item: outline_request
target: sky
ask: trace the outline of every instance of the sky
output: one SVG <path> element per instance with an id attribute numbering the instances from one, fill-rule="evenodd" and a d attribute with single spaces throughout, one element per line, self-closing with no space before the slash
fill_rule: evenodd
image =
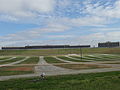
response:
<path id="1" fill-rule="evenodd" d="M 36 45 L 57 45 L 59 44 L 64 45 L 62 44 L 71 45 L 80 45 L 89 44 L 93 46 L 96 45 L 96 47 L 98 42 L 114 41 L 120 41 L 120 0 L 0 0 L 0 47 L 7 46 L 15 46 Z"/>

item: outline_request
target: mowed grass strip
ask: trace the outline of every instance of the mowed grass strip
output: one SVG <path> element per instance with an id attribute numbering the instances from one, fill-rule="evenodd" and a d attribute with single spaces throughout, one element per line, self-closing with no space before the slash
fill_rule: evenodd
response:
<path id="1" fill-rule="evenodd" d="M 88 60 L 99 61 L 108 61 L 115 60 L 115 58 L 113 59 L 112 57 L 100 56 L 100 55 L 98 56 L 94 55 L 96 56 L 92 55 L 93 56 L 88 55 L 83 57 L 82 58 L 84 60 Z M 79 59 L 82 59 L 80 58 L 82 57 L 77 56 L 71 56 L 71 57 Z"/>
<path id="2" fill-rule="evenodd" d="M 85 56 L 85 58 L 92 59 L 94 61 L 110 61 L 115 59 L 112 59 L 112 58 L 108 56 L 109 57 L 103 56 L 91 56 L 87 55 L 89 56 Z"/>
<path id="3" fill-rule="evenodd" d="M 85 60 L 92 60 L 94 59 L 92 58 L 88 58 L 84 56 L 85 57 L 82 57 L 83 62 Z M 80 59 L 81 61 L 81 57 L 79 56 L 69 56 L 77 59 Z M 88 61 L 86 61 L 86 62 L 87 62 Z"/>
<path id="4" fill-rule="evenodd" d="M 111 68 L 108 66 L 101 65 L 87 64 L 61 64 L 57 65 L 54 66 L 56 66 L 64 68 L 78 70 L 87 69 L 91 69 L 104 68 Z"/>
<path id="5" fill-rule="evenodd" d="M 58 58 L 69 61 L 78 62 L 88 62 L 90 61 L 78 60 L 74 59 L 63 56 L 58 56 Z"/>
<path id="6" fill-rule="evenodd" d="M 112 60 L 117 61 L 115 60 L 120 60 L 120 57 L 118 56 L 105 55 L 101 55 L 100 57 L 101 57 L 108 60 Z"/>
<path id="7" fill-rule="evenodd" d="M 5 60 L 10 58 L 12 57 L 0 57 L 0 60 Z"/>
<path id="8" fill-rule="evenodd" d="M 39 77 L 31 78 L 15 79 L 11 80 L 3 81 L 0 82 L 0 90 L 120 90 L 120 73 L 119 71 L 117 72 L 111 72 L 95 73 L 84 74 L 70 75 L 53 76 L 46 77 L 46 79 L 41 81 L 34 82 L 34 81 L 39 79 Z"/>
<path id="9" fill-rule="evenodd" d="M 26 60 L 20 63 L 17 64 L 37 64 L 39 61 L 39 57 L 31 57 Z"/>
<path id="10" fill-rule="evenodd" d="M 0 67 L 0 76 L 4 76 L 15 75 L 27 74 L 34 73 L 34 71 L 33 66 L 6 66 L 4 67 Z"/>
<path id="11" fill-rule="evenodd" d="M 48 63 L 65 63 L 65 62 L 55 59 L 57 58 L 51 57 L 44 57 L 45 61 Z"/>
<path id="12" fill-rule="evenodd" d="M 7 64 L 18 61 L 24 59 L 26 57 L 17 57 L 8 61 L 6 61 L 0 62 L 0 64 Z"/>
<path id="13" fill-rule="evenodd" d="M 107 61 L 109 60 L 103 57 L 95 56 L 85 56 L 85 58 L 92 59 L 94 61 Z"/>

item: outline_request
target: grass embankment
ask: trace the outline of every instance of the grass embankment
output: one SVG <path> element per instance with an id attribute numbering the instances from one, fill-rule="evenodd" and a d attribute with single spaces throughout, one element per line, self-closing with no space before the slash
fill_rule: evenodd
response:
<path id="1" fill-rule="evenodd" d="M 54 55 L 59 55 L 74 54 L 80 54 L 80 49 L 42 49 L 40 50 L 0 50 L 0 55 L 15 55 L 30 56 L 39 56 Z M 83 48 L 82 50 L 83 54 L 97 54 L 95 53 L 102 54 L 120 54 L 120 48 Z"/>
<path id="2" fill-rule="evenodd" d="M 7 64 L 18 61 L 24 59 L 26 57 L 19 57 L 12 59 L 8 61 L 4 61 L 0 62 L 0 64 Z"/>
<path id="3" fill-rule="evenodd" d="M 35 83 L 34 81 L 33 83 L 33 80 L 37 80 L 39 78 L 31 78 L 25 79 L 27 78 L 21 79 L 17 79 L 5 81 L 1 81 L 0 84 L 0 90 L 120 90 L 120 72 L 106 72 L 102 73 L 97 73 L 85 74 L 71 75 L 55 76 L 46 77 L 46 79 L 42 81 L 39 81 Z"/>
<path id="4" fill-rule="evenodd" d="M 63 62 L 52 57 L 44 57 L 45 61 L 48 63 L 66 63 L 64 62 Z"/>
<path id="5" fill-rule="evenodd" d="M 37 64 L 39 61 L 39 57 L 32 57 L 30 58 L 29 58 L 26 60 L 20 63 L 17 64 Z"/>

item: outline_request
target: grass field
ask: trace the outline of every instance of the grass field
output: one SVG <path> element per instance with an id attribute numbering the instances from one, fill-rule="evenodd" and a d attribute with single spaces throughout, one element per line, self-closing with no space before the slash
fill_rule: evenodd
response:
<path id="1" fill-rule="evenodd" d="M 120 72 L 103 72 L 105 73 L 100 73 L 86 74 L 70 75 L 54 76 L 50 76 L 45 78 L 47 79 L 40 81 L 34 82 L 32 81 L 39 79 L 37 78 L 30 78 L 16 79 L 5 81 L 0 81 L 0 90 L 120 90 Z"/>
<path id="2" fill-rule="evenodd" d="M 0 58 L 0 60 L 5 60 L 11 58 L 9 57 L 4 57 Z"/>
<path id="3" fill-rule="evenodd" d="M 12 60 L 0 62 L 0 64 L 7 64 L 17 61 L 24 59 L 26 57 L 17 57 L 13 59 Z"/>
<path id="4" fill-rule="evenodd" d="M 0 55 L 8 55 L 6 56 L 11 55 L 15 55 L 30 56 L 38 56 L 43 55 L 41 56 L 52 55 L 58 55 L 73 54 L 80 54 L 80 49 L 43 49 L 39 50 L 0 50 Z M 83 48 L 82 50 L 83 54 L 98 54 L 96 53 L 101 54 L 120 54 L 120 48 Z"/>
<path id="5" fill-rule="evenodd" d="M 95 54 L 91 55 L 86 55 L 82 57 L 83 62 L 84 61 L 87 60 L 100 61 L 119 61 L 120 59 L 119 55 L 107 55 L 97 54 L 93 55 Z M 79 56 L 69 56 L 77 59 L 80 59 L 81 61 L 81 57 Z"/>
<path id="6" fill-rule="evenodd" d="M 20 63 L 17 64 L 37 64 L 39 60 L 39 57 L 32 57 L 30 58 L 29 58 L 26 60 Z"/>
<path id="7" fill-rule="evenodd" d="M 32 57 L 30 58 L 29 58 L 26 60 L 20 63 L 19 63 L 15 65 L 19 65 L 17 66 L 8 66 L 0 67 L 0 76 L 5 76 L 14 75 L 18 75 L 27 74 L 34 73 L 34 66 L 33 65 L 28 65 L 30 64 L 37 64 L 39 60 L 39 57 Z M 4 63 L 4 64 L 13 62 L 23 59 L 23 57 L 18 57 L 14 59 L 9 61 L 3 62 L 0 62 L 1 63 L 3 64 Z M 19 66 L 21 64 L 29 64 L 27 65 Z"/>
<path id="8" fill-rule="evenodd" d="M 66 63 L 64 62 L 63 62 L 52 57 L 44 57 L 44 59 L 45 59 L 47 63 Z"/>
<path id="9" fill-rule="evenodd" d="M 68 61 L 79 62 L 90 62 L 88 61 L 81 60 L 79 57 L 80 60 L 73 59 L 63 56 L 59 56 L 57 57 Z"/>
<path id="10" fill-rule="evenodd" d="M 87 64 L 74 64 L 66 63 L 62 61 L 60 61 L 52 57 L 46 57 L 44 58 L 47 62 L 48 63 L 53 64 L 55 66 L 69 69 L 78 70 L 87 69 L 91 69 L 104 68 L 110 68 L 110 67 L 103 65 Z M 88 61 L 84 61 L 72 59 L 64 56 L 58 56 L 58 58 L 60 58 L 64 60 L 71 61 L 77 62 L 75 61 L 80 62 L 86 62 Z M 60 64 L 55 64 L 58 63 Z"/>
<path id="11" fill-rule="evenodd" d="M 34 73 L 34 71 L 33 66 L 7 66 L 3 67 L 0 67 L 0 76 L 5 76 L 14 75 L 18 75 L 27 74 Z"/>
<path id="12" fill-rule="evenodd" d="M 60 64 L 58 65 L 54 65 L 56 66 L 69 69 L 78 70 L 82 70 L 85 69 L 83 70 L 88 69 L 92 69 L 105 68 L 109 68 L 111 67 L 101 65 L 89 64 Z"/>

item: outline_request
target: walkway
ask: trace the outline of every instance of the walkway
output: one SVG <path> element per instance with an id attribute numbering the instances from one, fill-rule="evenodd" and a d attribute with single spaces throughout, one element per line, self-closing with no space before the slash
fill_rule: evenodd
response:
<path id="1" fill-rule="evenodd" d="M 35 67 L 35 72 L 36 74 L 40 74 L 43 73 L 43 72 L 46 73 L 47 75 L 52 75 L 52 74 L 61 74 L 62 73 L 70 72 L 75 70 L 71 70 L 71 69 L 65 69 L 65 68 L 57 67 L 57 66 L 54 66 L 52 64 L 49 64 L 45 61 L 43 56 L 40 57 L 40 60 L 38 64 L 39 66 L 37 66 Z M 40 65 L 39 65 L 40 64 Z"/>

